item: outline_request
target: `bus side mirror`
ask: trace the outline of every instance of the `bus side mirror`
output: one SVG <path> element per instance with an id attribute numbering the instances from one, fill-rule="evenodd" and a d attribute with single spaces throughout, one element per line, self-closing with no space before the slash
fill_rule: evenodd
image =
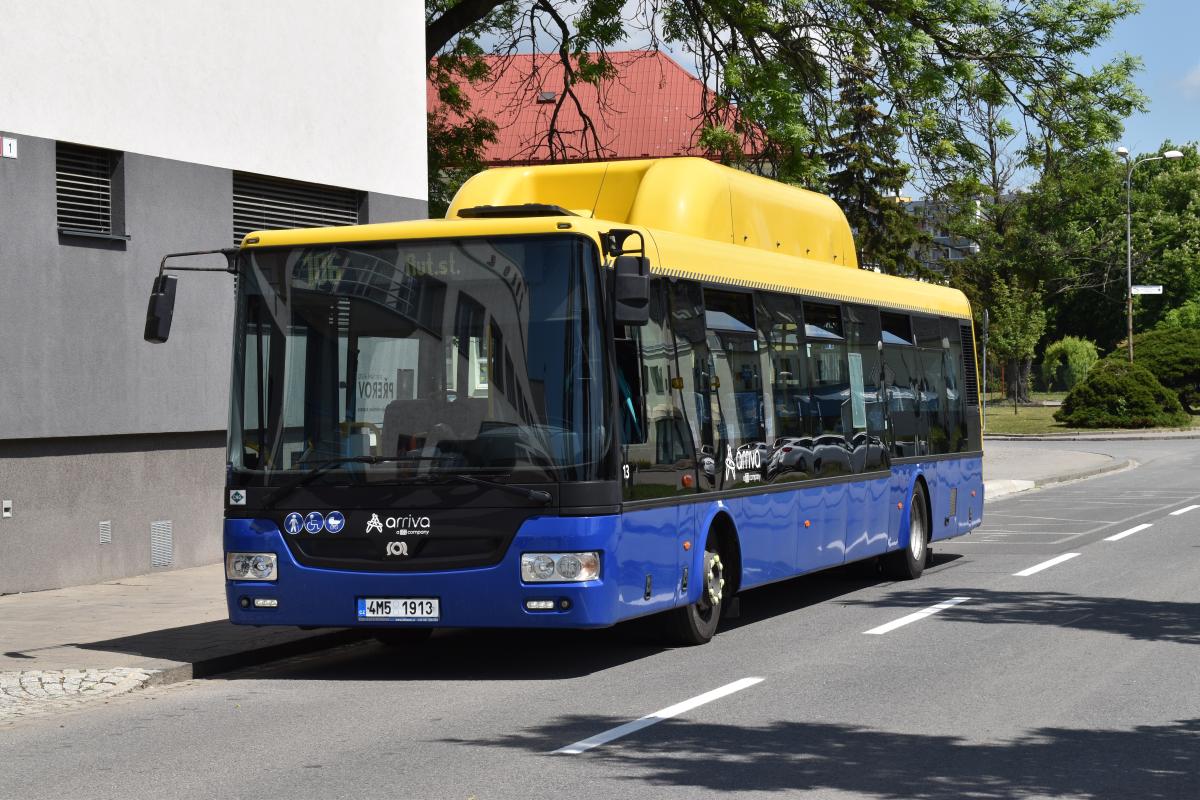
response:
<path id="1" fill-rule="evenodd" d="M 147 309 L 144 340 L 151 343 L 165 343 L 169 336 L 173 315 L 176 291 L 177 277 L 162 273 L 155 278 Z"/>
<path id="2" fill-rule="evenodd" d="M 643 256 L 622 256 L 615 258 L 614 273 L 614 321 L 615 325 L 644 326 L 649 322 L 649 259 Z"/>

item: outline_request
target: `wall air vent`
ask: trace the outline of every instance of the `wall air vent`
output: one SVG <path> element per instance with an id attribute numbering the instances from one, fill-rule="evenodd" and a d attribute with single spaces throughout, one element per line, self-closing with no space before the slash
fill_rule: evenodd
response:
<path id="1" fill-rule="evenodd" d="M 173 562 L 173 542 L 172 521 L 156 521 L 151 524 L 151 567 L 170 567 Z"/>
<path id="2" fill-rule="evenodd" d="M 240 245 L 247 233 L 258 230 L 341 226 L 359 224 L 362 195 L 359 191 L 234 172 L 233 178 L 233 237 L 235 245 Z"/>
<path id="3" fill-rule="evenodd" d="M 56 180 L 57 228 L 64 233 L 110 235 L 114 234 L 114 215 L 113 211 L 114 177 L 118 154 L 112 151 L 59 142 L 56 151 Z"/>
<path id="4" fill-rule="evenodd" d="M 101 521 L 99 524 L 99 544 L 110 544 L 112 541 L 112 525 L 111 521 Z"/>

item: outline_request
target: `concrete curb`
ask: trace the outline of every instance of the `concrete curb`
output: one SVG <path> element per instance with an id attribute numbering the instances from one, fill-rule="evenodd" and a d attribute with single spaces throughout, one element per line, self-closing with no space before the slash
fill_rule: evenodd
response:
<path id="1" fill-rule="evenodd" d="M 163 666 L 161 661 L 151 662 L 136 667 L 152 674 L 145 686 L 161 686 L 215 675 L 357 642 L 371 637 L 363 630 L 345 629 L 320 633 L 286 642 L 272 644 L 171 666 Z"/>
<path id="2" fill-rule="evenodd" d="M 1055 475 L 1035 480 L 1020 480 L 1008 479 L 985 481 L 985 501 L 992 500 L 1018 493 L 1086 479 L 1137 467 L 1139 463 L 1131 459 L 1122 459 L 1098 467 Z"/>

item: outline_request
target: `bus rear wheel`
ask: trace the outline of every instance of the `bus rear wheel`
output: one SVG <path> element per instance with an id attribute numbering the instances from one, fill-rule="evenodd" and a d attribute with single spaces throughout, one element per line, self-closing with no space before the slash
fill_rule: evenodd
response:
<path id="1" fill-rule="evenodd" d="M 705 551 L 703 581 L 700 599 L 695 603 L 674 609 L 665 615 L 666 632 L 668 640 L 675 645 L 689 646 L 705 644 L 713 638 L 718 626 L 725 597 L 725 566 L 717 547 L 716 536 L 710 536 Z"/>
<path id="2" fill-rule="evenodd" d="M 918 481 L 914 487 L 909 506 L 909 534 L 905 547 L 888 555 L 885 562 L 887 571 L 891 577 L 901 580 L 907 580 L 919 578 L 923 572 L 927 558 L 930 529 L 924 485 Z"/>

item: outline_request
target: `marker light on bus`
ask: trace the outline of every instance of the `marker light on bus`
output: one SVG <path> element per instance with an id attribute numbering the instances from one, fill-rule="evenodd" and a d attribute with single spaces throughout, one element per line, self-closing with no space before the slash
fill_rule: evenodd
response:
<path id="1" fill-rule="evenodd" d="M 228 553 L 226 557 L 226 576 L 228 580 L 242 580 L 273 581 L 277 580 L 277 556 L 273 553 Z"/>
<path id="2" fill-rule="evenodd" d="M 600 552 L 589 552 L 559 553 L 526 553 L 521 556 L 521 574 L 523 582 L 578 582 L 598 579 L 600 569 Z"/>

